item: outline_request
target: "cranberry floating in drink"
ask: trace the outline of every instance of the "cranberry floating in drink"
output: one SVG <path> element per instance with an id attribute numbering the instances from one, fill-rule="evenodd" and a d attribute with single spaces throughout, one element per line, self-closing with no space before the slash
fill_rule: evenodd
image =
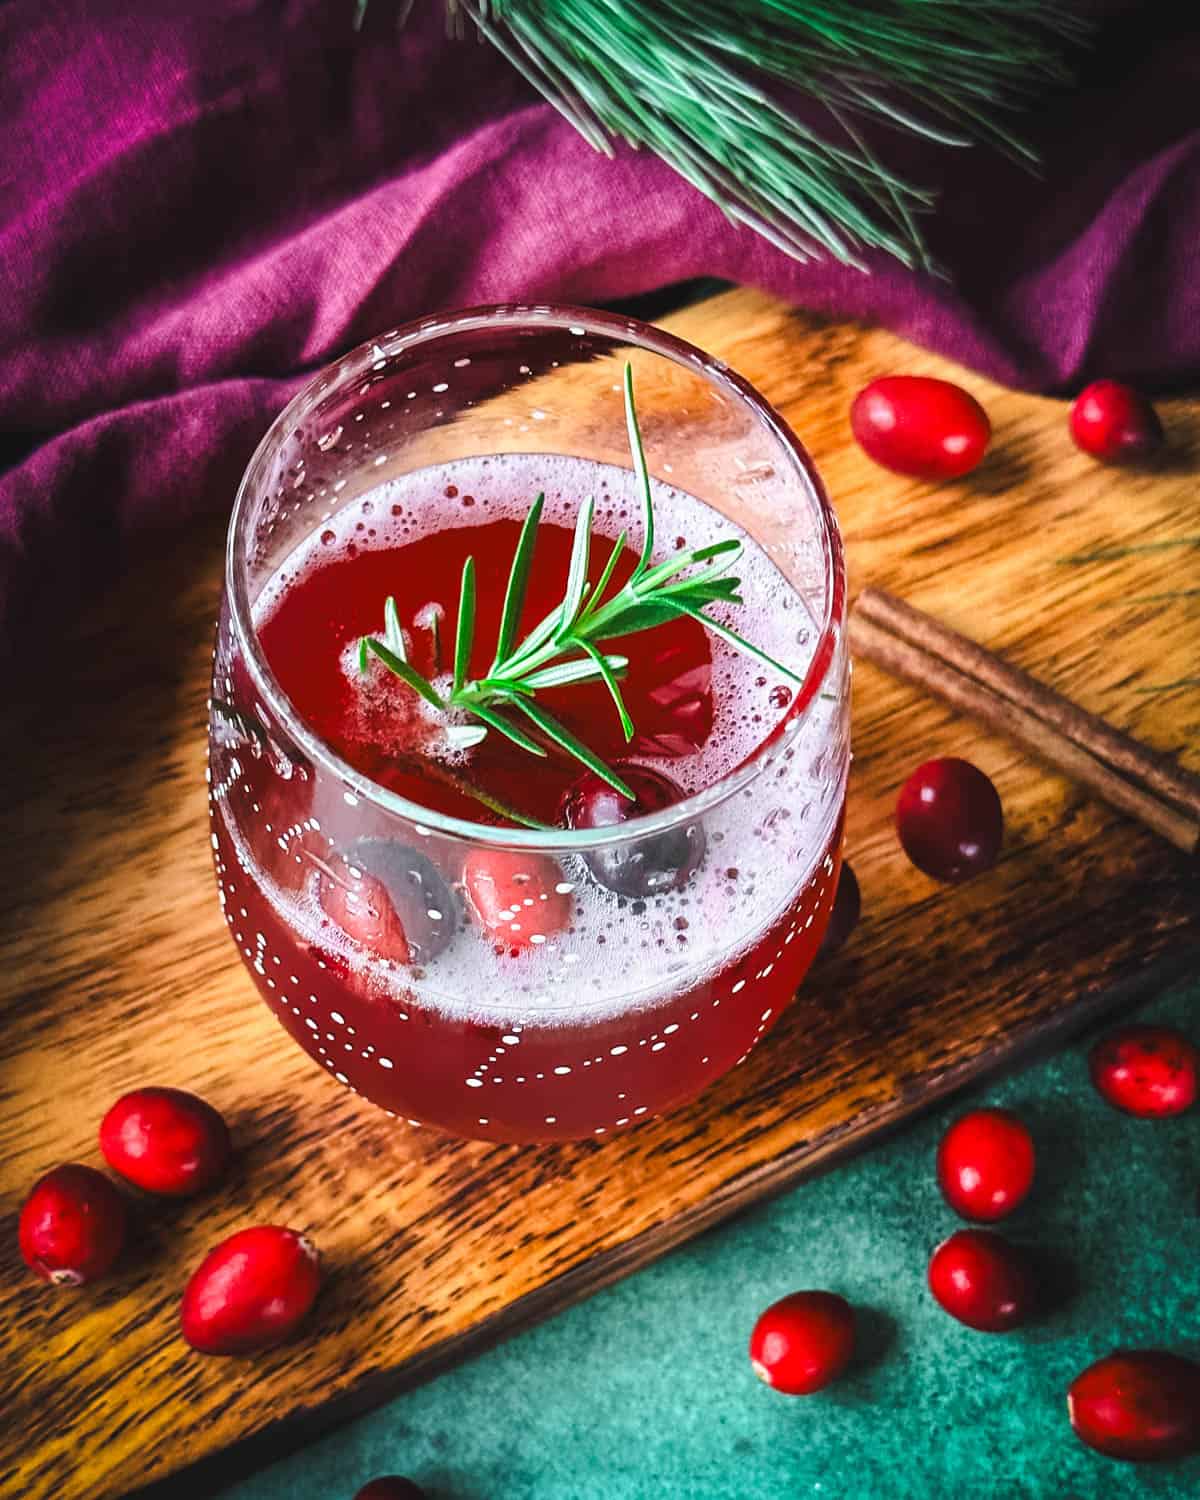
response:
<path id="1" fill-rule="evenodd" d="M 235 508 L 214 673 L 209 772 L 213 843 L 224 918 L 262 996 L 288 1031 L 331 1076 L 408 1122 L 501 1141 L 606 1136 L 689 1099 L 746 1055 L 788 1004 L 821 943 L 837 886 L 848 746 L 843 570 L 836 525 L 806 456 L 778 417 L 737 376 L 676 339 L 629 320 L 571 310 L 494 309 L 412 326 L 350 355 L 295 399 L 252 460 Z"/>

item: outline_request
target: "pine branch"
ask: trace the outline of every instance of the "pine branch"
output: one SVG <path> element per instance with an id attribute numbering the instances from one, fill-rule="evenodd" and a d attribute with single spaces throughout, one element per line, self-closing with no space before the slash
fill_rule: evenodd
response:
<path id="1" fill-rule="evenodd" d="M 862 268 L 864 252 L 883 250 L 910 266 L 929 264 L 916 219 L 932 205 L 932 193 L 888 170 L 860 128 L 880 124 L 954 147 L 986 141 L 1032 162 L 1033 154 L 1009 128 L 1003 116 L 1067 76 L 1061 58 L 1064 41 L 1081 39 L 1087 29 L 1066 0 L 643 0 L 455 0 L 455 5 L 597 149 L 611 154 L 615 138 L 653 150 L 728 214 L 801 261 L 826 255 Z M 777 96 L 789 91 L 824 107 L 830 129 L 817 130 Z"/>

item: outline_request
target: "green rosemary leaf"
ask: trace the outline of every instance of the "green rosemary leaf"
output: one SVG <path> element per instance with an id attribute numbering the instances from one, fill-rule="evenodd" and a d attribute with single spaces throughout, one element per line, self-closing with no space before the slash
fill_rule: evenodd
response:
<path id="1" fill-rule="evenodd" d="M 476 692 L 483 694 L 513 692 L 532 697 L 532 690 L 525 680 L 506 676 L 489 677 L 470 685 L 456 700 L 460 706 L 471 708 L 473 696 Z"/>
<path id="2" fill-rule="evenodd" d="M 470 711 L 487 725 L 523 749 L 541 758 L 545 758 L 547 754 L 546 749 L 494 710 L 479 704 L 474 704 Z M 511 700 L 519 704 L 525 700 L 515 697 Z"/>
<path id="3" fill-rule="evenodd" d="M 524 521 L 511 567 L 503 605 L 495 657 L 490 671 L 495 672 L 502 661 L 510 654 L 523 609 L 538 527 L 544 504 L 544 493 L 539 493 Z"/>
<path id="4" fill-rule="evenodd" d="M 627 532 L 622 530 L 615 543 L 598 581 L 583 612 L 582 619 L 587 619 L 593 616 L 602 602 L 602 598 L 626 544 Z"/>
<path id="5" fill-rule="evenodd" d="M 632 742 L 635 731 L 635 726 L 628 712 L 615 673 L 623 666 L 628 667 L 628 658 L 602 655 L 588 640 L 578 639 L 572 643 L 579 645 L 592 659 L 609 692 L 617 711 L 626 743 Z"/>
<path id="6" fill-rule="evenodd" d="M 384 604 L 384 615 L 385 623 L 384 640 L 387 646 L 402 660 L 407 660 L 407 654 L 402 627 L 401 627 L 394 597 L 389 595 Z"/>
<path id="7" fill-rule="evenodd" d="M 561 615 L 561 605 L 555 607 L 530 633 L 511 656 L 504 662 L 498 665 L 505 675 L 512 675 L 518 671 L 522 665 L 549 641 L 554 634 Z"/>
<path id="8" fill-rule="evenodd" d="M 358 652 L 358 665 L 360 673 L 364 674 L 368 671 L 369 663 L 369 657 L 367 641 L 367 637 L 361 637 L 359 641 Z"/>
<path id="9" fill-rule="evenodd" d="M 634 794 L 625 782 L 598 756 L 540 704 L 534 700 L 522 698 L 512 700 L 514 705 L 535 723 L 547 736 L 570 755 L 592 771 L 620 794 L 630 800 L 635 800 Z"/>
<path id="10" fill-rule="evenodd" d="M 797 674 L 723 624 L 703 613 L 700 609 L 681 601 L 678 606 L 681 612 L 697 620 L 743 654 L 752 656 L 799 685 L 803 681 Z"/>
<path id="11" fill-rule="evenodd" d="M 627 599 L 619 597 L 611 602 L 611 608 L 602 612 L 595 622 L 596 628 L 589 631 L 589 635 L 595 640 L 608 641 L 656 627 L 677 618 L 683 612 L 677 600 L 641 599 L 631 594 Z"/>
<path id="12" fill-rule="evenodd" d="M 676 574 L 689 567 L 725 556 L 728 560 L 723 567 L 732 566 L 743 550 L 743 544 L 735 537 L 687 552 L 682 552 L 645 572 L 634 586 L 637 593 L 645 593 L 648 589 L 655 588 Z"/>
<path id="13" fill-rule="evenodd" d="M 443 710 L 448 706 L 429 682 L 406 662 L 400 658 L 381 642 L 372 637 L 364 637 L 363 641 L 368 649 L 383 662 L 386 667 L 434 707 Z"/>
<path id="14" fill-rule="evenodd" d="M 538 690 L 565 686 L 605 677 L 606 671 L 612 673 L 628 670 L 628 658 L 616 655 L 604 657 L 586 640 L 575 638 L 564 643 L 567 647 L 578 646 L 586 652 L 585 657 L 545 668 L 527 676 L 522 680 L 526 689 Z"/>
<path id="15" fill-rule="evenodd" d="M 456 636 L 452 697 L 461 692 L 466 681 L 474 633 L 476 592 L 475 587 L 475 566 L 473 556 L 467 556 L 463 566 Z"/>
<path id="16" fill-rule="evenodd" d="M 623 389 L 628 436 L 643 512 L 643 542 L 641 554 L 630 581 L 633 586 L 648 568 L 654 546 L 654 520 L 651 485 L 634 401 L 632 365 L 627 362 L 624 369 Z"/>
<path id="17" fill-rule="evenodd" d="M 587 585 L 587 577 L 590 555 L 591 528 L 594 515 L 594 501 L 590 496 L 581 507 L 577 518 L 565 592 L 561 609 L 560 622 L 555 633 L 556 639 L 561 643 L 572 629 L 580 610 Z"/>

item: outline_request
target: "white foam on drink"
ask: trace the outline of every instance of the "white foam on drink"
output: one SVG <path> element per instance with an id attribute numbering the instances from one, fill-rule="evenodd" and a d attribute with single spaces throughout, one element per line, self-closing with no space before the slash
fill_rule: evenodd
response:
<path id="1" fill-rule="evenodd" d="M 839 678 L 766 754 L 761 770 L 749 785 L 704 815 L 705 856 L 684 890 L 639 900 L 618 897 L 595 882 L 579 856 L 562 856 L 561 874 L 576 909 L 568 931 L 538 933 L 536 907 L 514 914 L 539 940 L 517 956 L 498 952 L 467 915 L 450 946 L 416 971 L 372 957 L 344 934 L 319 906 L 314 876 L 299 895 L 279 889 L 251 852 L 259 834 L 218 809 L 239 859 L 299 938 L 336 953 L 382 998 L 488 1024 L 568 1025 L 646 1011 L 713 979 L 758 943 L 808 889 L 815 896 L 832 877 L 829 847 L 843 796 L 846 768 L 844 702 Z M 640 513 L 630 472 L 563 456 L 514 455 L 460 461 L 389 482 L 356 501 L 326 526 L 326 542 L 311 541 L 295 551 L 259 595 L 255 615 L 267 618 L 284 592 L 350 545 L 390 547 L 449 526 L 525 516 L 533 495 L 544 490 L 546 517 L 571 528 L 582 496 L 593 495 L 597 503 L 594 533 L 614 539 L 627 526 L 635 548 L 640 540 Z M 817 630 L 801 600 L 763 551 L 733 524 L 684 493 L 655 483 L 656 561 L 670 555 L 679 536 L 692 548 L 736 534 L 746 547 L 736 566 L 746 604 L 722 615 L 742 635 L 802 675 L 816 646 Z M 690 792 L 712 785 L 752 753 L 783 714 L 769 699 L 781 677 L 712 636 L 714 730 L 697 756 L 657 762 Z M 322 837 L 343 848 L 372 828 L 323 777 L 312 811 Z M 451 883 L 465 847 L 418 834 L 411 841 L 441 864 Z M 372 713 L 378 688 L 363 683 L 355 650 L 344 663 Z M 365 503 L 376 535 L 368 543 L 356 528 Z M 400 617 L 407 628 L 428 601 L 416 600 Z M 800 935 L 793 927 L 779 937 L 781 958 L 784 947 Z M 395 694 L 388 693 L 387 711 L 395 713 Z M 414 693 L 412 713 L 425 712 Z"/>

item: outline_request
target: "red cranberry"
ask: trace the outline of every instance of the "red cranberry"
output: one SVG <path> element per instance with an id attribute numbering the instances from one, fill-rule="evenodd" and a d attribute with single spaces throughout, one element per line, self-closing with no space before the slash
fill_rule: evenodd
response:
<path id="1" fill-rule="evenodd" d="M 1106 1456 L 1132 1461 L 1147 1461 L 1183 1457 L 1200 1449 L 1200 1364 L 1171 1353 L 1152 1350 L 1117 1351 L 1084 1370 L 1070 1386 L 1067 1399 L 1069 1417 L 1074 1431 L 1084 1443 Z"/>
<path id="2" fill-rule="evenodd" d="M 600 848 L 585 854 L 585 861 L 594 879 L 611 891 L 637 899 L 658 895 L 683 887 L 702 859 L 706 842 L 702 828 L 693 823 L 635 841 Z M 682 789 L 662 773 L 631 763 L 618 763 L 614 768 L 636 796 L 632 802 L 589 771 L 565 793 L 560 814 L 567 826 L 574 829 L 596 829 L 620 826 L 635 818 L 663 811 L 684 798 Z"/>
<path id="3" fill-rule="evenodd" d="M 464 883 L 472 909 L 484 930 L 508 950 L 520 950 L 539 945 L 569 924 L 572 911 L 571 883 L 565 880 L 561 867 L 551 857 L 492 848 L 477 848 L 468 855 L 464 867 Z"/>
<path id="4" fill-rule="evenodd" d="M 901 844 L 914 865 L 933 878 L 956 884 L 991 867 L 997 858 L 1003 837 L 1003 813 L 999 797 L 990 779 L 968 761 L 953 757 L 928 760 L 912 773 L 901 790 L 896 807 L 897 828 Z"/>
<path id="5" fill-rule="evenodd" d="M 932 1294 L 946 1312 L 971 1328 L 988 1332 L 1006 1332 L 1026 1322 L 1033 1310 L 1035 1283 L 1023 1254 L 995 1232 L 984 1230 L 959 1230 L 937 1247 L 931 1259 L 927 1276 Z"/>
<path id="6" fill-rule="evenodd" d="M 854 1349 L 854 1313 L 849 1303 L 841 1296 L 823 1291 L 796 1292 L 771 1305 L 759 1316 L 751 1335 L 749 1350 L 754 1371 L 767 1385 L 787 1395 L 801 1395 L 818 1391 L 836 1379 L 846 1368 Z"/>
<path id="7" fill-rule="evenodd" d="M 311 1241 L 292 1229 L 262 1225 L 237 1232 L 211 1251 L 193 1274 L 184 1291 L 181 1307 L 181 1330 L 186 1341 L 199 1352 L 222 1355 L 247 1354 L 271 1348 L 288 1338 L 309 1312 L 319 1289 L 319 1256 Z"/>
<path id="8" fill-rule="evenodd" d="M 458 903 L 444 879 L 429 858 L 397 841 L 383 838 L 362 838 L 350 845 L 343 855 L 327 858 L 317 884 L 318 896 L 323 910 L 344 932 L 376 956 L 402 964 L 425 962 L 449 945 L 458 924 Z"/>
<path id="9" fill-rule="evenodd" d="M 960 1216 L 980 1221 L 994 1221 L 1006 1217 L 1025 1199 L 1032 1185 L 1035 1167 L 1035 1154 L 1032 1136 L 1018 1117 L 1008 1110 L 983 1108 L 963 1116 L 949 1127 L 942 1139 L 937 1156 L 937 1177 L 946 1200 Z"/>
<path id="10" fill-rule="evenodd" d="M 360 1489 L 354 1496 L 354 1500 L 425 1500 L 424 1492 L 410 1479 L 400 1476 L 382 1476 L 371 1481 Z"/>
<path id="11" fill-rule="evenodd" d="M 838 951 L 848 939 L 857 925 L 861 912 L 861 896 L 858 882 L 850 862 L 842 861 L 838 885 L 829 921 L 819 951 L 824 957 Z"/>
<path id="12" fill-rule="evenodd" d="M 148 1087 L 125 1094 L 107 1111 L 100 1128 L 100 1149 L 110 1167 L 147 1192 L 183 1198 L 202 1191 L 222 1177 L 231 1155 L 229 1132 L 220 1114 L 207 1102 L 193 1094 L 172 1088 Z"/>
<path id="13" fill-rule="evenodd" d="M 1073 439 L 1083 451 L 1103 462 L 1117 464 L 1142 460 L 1156 451 L 1163 443 L 1164 435 L 1160 420 L 1150 402 L 1132 387 L 1112 380 L 1100 380 L 1089 385 L 1077 397 L 1070 411 L 1070 428 Z"/>
<path id="14" fill-rule="evenodd" d="M 1200 1071 L 1200 1051 L 1188 1038 L 1170 1027 L 1130 1024 L 1096 1043 L 1089 1057 L 1092 1082 L 1106 1101 L 1130 1114 L 1144 1118 L 1162 1117 L 1179 1114 L 1196 1101 Z"/>
<path id="15" fill-rule="evenodd" d="M 992 433 L 988 416 L 977 400 L 960 387 L 948 381 L 922 376 L 889 376 L 872 381 L 856 397 L 851 408 L 851 426 L 856 439 L 872 460 L 891 471 L 932 481 L 961 477 L 976 467 L 986 451 Z"/>
<path id="16" fill-rule="evenodd" d="M 22 1208 L 17 1232 L 23 1261 L 38 1275 L 51 1283 L 76 1286 L 101 1278 L 115 1262 L 124 1245 L 127 1229 L 127 1212 L 123 1198 L 108 1178 L 94 1168 L 72 1163 L 56 1167 L 37 1182 Z"/>

